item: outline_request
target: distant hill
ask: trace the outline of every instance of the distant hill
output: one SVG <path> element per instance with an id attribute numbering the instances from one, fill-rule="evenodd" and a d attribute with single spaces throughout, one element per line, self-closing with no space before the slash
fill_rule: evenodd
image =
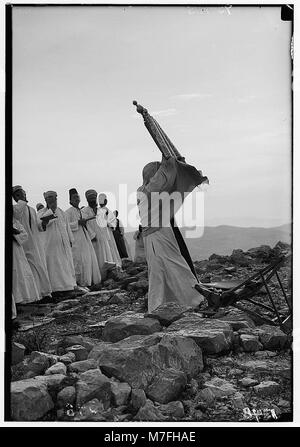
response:
<path id="1" fill-rule="evenodd" d="M 184 236 L 192 258 L 194 260 L 200 260 L 207 259 L 210 255 L 214 253 L 222 255 L 230 255 L 233 249 L 240 249 L 245 250 L 262 245 L 268 245 L 272 247 L 279 241 L 291 243 L 291 225 L 287 224 L 281 226 L 269 228 L 257 227 L 239 227 L 224 225 L 213 227 L 205 227 L 203 236 L 199 238 L 186 238 L 185 233 L 187 229 L 180 229 Z M 133 239 L 133 232 L 131 233 L 126 233 L 126 237 L 130 246 L 132 254 L 134 254 L 135 241 Z"/>

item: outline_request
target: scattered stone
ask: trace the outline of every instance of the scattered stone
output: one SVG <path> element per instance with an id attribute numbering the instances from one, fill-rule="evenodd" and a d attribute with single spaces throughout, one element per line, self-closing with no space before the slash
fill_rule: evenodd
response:
<path id="1" fill-rule="evenodd" d="M 238 382 L 244 387 L 252 387 L 258 384 L 259 382 L 257 380 L 247 377 L 246 377 L 242 379 Z"/>
<path id="2" fill-rule="evenodd" d="M 51 360 L 51 356 L 45 353 L 36 351 L 33 351 L 30 356 L 30 360 L 27 366 L 29 371 L 31 371 L 37 375 L 44 374 L 44 373 L 51 365 L 55 363 L 54 360 L 52 364 Z"/>
<path id="3" fill-rule="evenodd" d="M 197 396 L 196 400 L 199 401 L 199 400 L 204 402 L 208 404 L 208 405 L 212 404 L 215 399 L 216 396 L 213 390 L 209 387 L 208 387 L 199 391 L 199 392 L 197 395 Z"/>
<path id="4" fill-rule="evenodd" d="M 57 394 L 57 404 L 58 408 L 65 408 L 68 404 L 73 406 L 75 402 L 76 394 L 76 390 L 74 386 L 68 386 L 64 388 Z"/>
<path id="5" fill-rule="evenodd" d="M 65 350 L 68 352 L 74 353 L 76 361 L 81 361 L 86 360 L 88 356 L 88 352 L 86 348 L 81 345 L 76 345 L 69 347 Z"/>
<path id="6" fill-rule="evenodd" d="M 172 418 L 178 419 L 183 418 L 185 414 L 184 407 L 181 401 L 172 401 L 167 404 L 159 405 L 158 408 L 164 416 L 166 416 L 169 418 L 174 419 Z"/>
<path id="7" fill-rule="evenodd" d="M 269 358 L 276 357 L 277 355 L 277 353 L 272 351 L 268 351 L 266 350 L 264 351 L 260 351 L 255 353 L 255 356 L 259 358 Z"/>
<path id="8" fill-rule="evenodd" d="M 233 331 L 237 331 L 244 328 L 253 328 L 255 327 L 255 323 L 253 321 L 246 312 L 244 312 L 238 309 L 233 309 L 229 310 L 225 316 L 219 317 L 218 318 L 219 320 L 227 322 L 231 327 Z"/>
<path id="9" fill-rule="evenodd" d="M 230 259 L 231 263 L 232 263 L 239 266 L 249 266 L 249 265 L 254 263 L 254 262 L 250 255 L 246 255 L 241 249 L 234 249 L 230 257 Z"/>
<path id="10" fill-rule="evenodd" d="M 81 373 L 92 369 L 96 369 L 98 365 L 97 366 L 97 361 L 94 359 L 86 359 L 88 360 L 84 360 L 72 363 L 68 366 L 68 371 L 71 372 Z"/>
<path id="11" fill-rule="evenodd" d="M 287 409 L 291 407 L 291 402 L 288 401 L 283 399 L 280 399 L 278 402 L 278 406 L 283 408 Z"/>
<path id="12" fill-rule="evenodd" d="M 187 379 L 185 373 L 170 369 L 166 370 L 154 379 L 153 383 L 147 388 L 146 393 L 149 398 L 154 401 L 161 403 L 168 403 L 174 400 L 176 400 L 186 385 L 187 383 Z"/>
<path id="13" fill-rule="evenodd" d="M 287 344 L 288 340 L 288 339 L 287 335 L 278 328 L 279 327 L 267 325 L 263 325 L 259 327 L 259 331 L 260 335 L 259 336 L 260 340 L 264 347 L 264 349 L 271 350 L 281 350 L 285 348 Z"/>
<path id="14" fill-rule="evenodd" d="M 60 374 L 66 375 L 67 368 L 66 368 L 65 364 L 61 362 L 57 362 L 57 363 L 53 365 L 45 371 L 45 375 Z"/>
<path id="15" fill-rule="evenodd" d="M 20 344 L 21 343 L 12 342 L 11 349 L 11 364 L 14 365 L 15 365 L 22 362 L 24 358 L 25 349 L 26 349 L 24 345 Z"/>
<path id="16" fill-rule="evenodd" d="M 243 395 L 241 393 L 237 392 L 233 395 L 232 400 L 233 406 L 237 409 L 241 409 L 245 408 L 245 404 Z"/>
<path id="17" fill-rule="evenodd" d="M 129 384 L 124 382 L 119 382 L 111 381 L 111 386 L 112 400 L 114 404 L 114 405 L 118 406 L 125 405 L 128 401 L 131 392 L 131 388 Z"/>
<path id="18" fill-rule="evenodd" d="M 280 359 L 280 361 L 271 359 L 267 359 L 265 360 L 253 360 L 240 363 L 240 367 L 246 371 L 251 373 L 262 374 L 270 374 L 275 375 L 289 379 L 291 378 L 291 366 L 290 362 L 284 359 Z"/>
<path id="19" fill-rule="evenodd" d="M 85 403 L 95 398 L 99 400 L 103 405 L 104 409 L 106 409 L 110 406 L 111 396 L 111 385 L 110 381 L 106 376 L 101 373 L 99 369 L 93 369 L 80 374 L 79 376 L 79 380 L 76 385 L 77 397 L 77 405 L 81 406 Z"/>
<path id="20" fill-rule="evenodd" d="M 128 284 L 127 289 L 129 291 L 135 291 L 140 292 L 143 294 L 147 292 L 148 290 L 148 280 L 144 279 L 141 279 L 135 282 L 130 282 L 132 283 Z"/>
<path id="21" fill-rule="evenodd" d="M 258 385 L 254 386 L 254 388 L 253 388 L 256 393 L 262 396 L 270 396 L 278 393 L 280 389 L 280 385 L 277 383 L 273 381 L 266 381 L 262 382 Z"/>
<path id="22" fill-rule="evenodd" d="M 161 330 L 161 325 L 157 320 L 149 318 L 143 318 L 143 314 L 139 314 L 127 315 L 122 314 L 117 317 L 113 317 L 108 320 L 103 330 L 103 341 L 117 342 L 123 339 L 133 335 L 146 335 L 151 334 L 157 332 Z"/>
<path id="23" fill-rule="evenodd" d="M 236 389 L 231 383 L 217 377 L 215 378 L 214 378 L 209 381 L 205 382 L 204 386 L 210 389 L 216 397 L 220 397 L 229 396 L 236 393 Z"/>
<path id="24" fill-rule="evenodd" d="M 125 293 L 116 293 L 116 294 L 112 296 L 109 300 L 109 304 L 125 304 L 128 300 L 128 295 Z"/>
<path id="25" fill-rule="evenodd" d="M 93 343 L 88 337 L 84 337 L 80 335 L 75 335 L 71 336 L 67 336 L 62 339 L 58 344 L 58 348 L 61 347 L 65 349 L 69 347 L 72 347 L 76 345 L 80 345 L 82 346 L 89 352 L 91 351 L 94 345 L 94 341 Z"/>
<path id="26" fill-rule="evenodd" d="M 178 335 L 191 338 L 197 343 L 204 353 L 211 354 L 229 351 L 232 344 L 233 332 L 228 323 L 215 319 L 211 319 L 203 318 L 197 314 L 193 313 L 184 317 L 170 325 L 166 331 L 175 333 Z"/>
<path id="27" fill-rule="evenodd" d="M 46 383 L 34 378 L 13 382 L 11 384 L 11 412 L 12 420 L 17 421 L 34 421 L 39 419 L 45 415 L 50 410 L 54 408 L 54 404 L 49 393 L 48 392 Z"/>
<path id="28" fill-rule="evenodd" d="M 258 336 L 243 334 L 240 337 L 241 345 L 243 348 L 245 352 L 255 352 L 262 349 L 262 346 L 259 340 Z"/>
<path id="29" fill-rule="evenodd" d="M 144 406 L 147 400 L 145 392 L 141 389 L 132 389 L 131 396 L 131 405 L 133 408 L 133 409 L 137 410 Z"/>
<path id="30" fill-rule="evenodd" d="M 75 362 L 76 358 L 75 354 L 72 352 L 68 352 L 68 353 L 61 356 L 59 356 L 58 361 L 64 363 L 66 365 L 68 365 L 74 362 Z"/>
<path id="31" fill-rule="evenodd" d="M 259 247 L 257 247 L 249 249 L 247 252 L 252 258 L 255 258 L 260 260 L 263 262 L 269 262 L 272 260 L 273 256 L 273 251 L 270 246 L 266 245 L 262 245 Z"/>
<path id="32" fill-rule="evenodd" d="M 181 318 L 185 312 L 191 310 L 191 307 L 183 306 L 178 303 L 174 302 L 169 302 L 160 306 L 150 313 L 146 313 L 144 317 L 154 318 L 158 320 L 163 326 L 168 326 L 175 321 Z"/>
<path id="33" fill-rule="evenodd" d="M 151 402 L 148 398 L 145 404 L 142 408 L 140 408 L 138 412 L 134 418 L 134 420 L 139 421 L 164 421 L 166 418 L 159 409 L 159 408 L 154 406 L 153 402 Z"/>

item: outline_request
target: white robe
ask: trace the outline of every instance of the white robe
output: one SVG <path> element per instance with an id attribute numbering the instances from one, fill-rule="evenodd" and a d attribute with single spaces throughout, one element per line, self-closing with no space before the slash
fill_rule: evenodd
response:
<path id="1" fill-rule="evenodd" d="M 16 205 L 13 206 L 13 210 L 15 218 L 18 219 L 23 226 L 28 235 L 28 239 L 24 242 L 23 247 L 25 253 L 35 279 L 36 284 L 38 288 L 40 297 L 51 295 L 51 287 L 48 274 L 45 257 L 45 251 L 39 233 L 38 222 L 36 212 L 32 207 L 29 207 L 25 201 L 19 200 Z"/>
<path id="2" fill-rule="evenodd" d="M 28 236 L 24 228 L 19 221 L 13 218 L 13 227 L 20 231 L 20 234 L 14 235 L 13 240 L 13 271 L 12 280 L 13 278 L 12 290 L 13 310 L 15 303 L 27 303 L 34 302 L 39 300 L 39 292 L 34 277 L 27 259 L 22 245 L 28 240 Z"/>
<path id="3" fill-rule="evenodd" d="M 122 267 L 122 263 L 113 234 L 113 230 L 116 226 L 117 223 L 115 215 L 106 207 L 99 207 L 97 210 L 96 222 L 100 227 L 102 231 L 103 239 L 107 241 L 111 254 L 111 258 L 113 263 L 115 263 L 117 267 Z"/>
<path id="4" fill-rule="evenodd" d="M 54 213 L 57 217 L 56 219 L 50 220 L 46 227 L 45 234 L 45 246 L 46 260 L 50 282 L 53 292 L 73 290 L 76 285 L 75 273 L 73 261 L 71 245 L 74 241 L 68 220 L 64 212 L 59 208 L 57 208 Z M 40 219 L 48 210 L 48 208 L 44 208 L 39 214 Z M 40 228 L 42 228 L 41 221 L 39 223 Z"/>
<path id="5" fill-rule="evenodd" d="M 90 286 L 93 284 L 99 284 L 101 281 L 101 276 L 95 251 L 91 241 L 90 234 L 86 228 L 78 224 L 78 220 L 82 218 L 82 211 L 72 206 L 65 212 L 68 219 L 74 238 L 74 242 L 72 246 L 72 252 L 77 284 L 83 286 Z"/>

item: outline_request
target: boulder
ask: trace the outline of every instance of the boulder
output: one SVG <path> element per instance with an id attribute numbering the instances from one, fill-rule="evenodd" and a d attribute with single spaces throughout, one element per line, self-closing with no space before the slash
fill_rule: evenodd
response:
<path id="1" fill-rule="evenodd" d="M 134 410 L 138 410 L 146 404 L 146 400 L 147 400 L 144 390 L 140 389 L 132 389 L 131 396 L 131 406 L 132 406 Z"/>
<path id="2" fill-rule="evenodd" d="M 71 347 L 75 345 L 79 345 L 83 346 L 89 353 L 91 351 L 94 345 L 94 342 L 87 337 L 84 337 L 80 335 L 75 335 L 71 336 L 67 336 L 62 339 L 58 344 L 58 348 L 62 347 L 65 351 L 67 347 Z"/>
<path id="3" fill-rule="evenodd" d="M 74 386 L 68 386 L 64 388 L 57 394 L 57 407 L 60 408 L 64 408 L 68 405 L 74 405 L 76 397 L 76 390 Z"/>
<path id="4" fill-rule="evenodd" d="M 262 349 L 263 347 L 259 341 L 259 337 L 258 336 L 243 334 L 240 337 L 240 343 L 242 347 L 245 352 L 255 352 Z"/>
<path id="5" fill-rule="evenodd" d="M 99 400 L 103 404 L 104 410 L 110 406 L 111 398 L 111 385 L 110 381 L 106 376 L 101 373 L 99 369 L 93 369 L 80 374 L 79 376 L 79 380 L 76 385 L 77 399 L 77 406 L 81 406 L 85 403 L 95 398 Z"/>
<path id="6" fill-rule="evenodd" d="M 22 362 L 24 358 L 25 349 L 26 349 L 24 345 L 20 344 L 21 343 L 12 342 L 11 349 L 11 364 L 14 365 L 15 365 Z"/>
<path id="7" fill-rule="evenodd" d="M 129 291 L 135 291 L 140 292 L 143 294 L 147 292 L 148 290 L 148 280 L 144 279 L 141 279 L 135 282 L 130 282 L 132 283 L 128 284 L 127 289 Z"/>
<path id="8" fill-rule="evenodd" d="M 201 389 L 197 395 L 196 401 L 202 401 L 210 405 L 212 404 L 216 397 L 215 392 L 214 394 L 213 390 L 209 387 Z"/>
<path id="9" fill-rule="evenodd" d="M 231 263 L 240 266 L 249 266 L 249 265 L 254 263 L 254 262 L 250 255 L 245 254 L 241 249 L 234 249 L 230 257 L 230 259 Z"/>
<path id="10" fill-rule="evenodd" d="M 175 333 L 170 333 L 163 336 L 160 341 L 156 346 L 156 348 L 151 348 L 153 355 L 153 362 L 162 369 L 172 368 L 186 373 L 188 377 L 196 377 L 204 368 L 202 355 L 202 351 L 193 339 L 178 335 Z"/>
<path id="11" fill-rule="evenodd" d="M 144 317 L 150 318 L 154 318 L 158 320 L 163 326 L 168 326 L 175 321 L 181 318 L 185 312 L 191 309 L 190 307 L 182 305 L 176 302 L 168 302 L 168 303 L 161 305 L 154 310 L 150 313 L 146 313 Z"/>
<path id="12" fill-rule="evenodd" d="M 236 392 L 232 397 L 231 399 L 233 404 L 234 408 L 242 410 L 242 409 L 246 407 L 245 400 L 244 402 L 244 397 L 240 392 Z"/>
<path id="13" fill-rule="evenodd" d="M 129 299 L 127 293 L 115 293 L 109 300 L 109 304 L 117 304 L 117 305 L 121 304 L 125 304 Z"/>
<path id="14" fill-rule="evenodd" d="M 259 247 L 252 248 L 247 251 L 248 256 L 249 255 L 253 258 L 255 258 L 263 262 L 269 262 L 272 260 L 273 256 L 273 251 L 270 246 L 266 245 L 262 245 Z"/>
<path id="15" fill-rule="evenodd" d="M 58 357 L 37 351 L 32 351 L 32 352 L 30 356 L 30 360 L 27 366 L 29 371 L 33 372 L 37 375 L 44 374 L 45 371 L 51 366 L 56 363 Z"/>
<path id="16" fill-rule="evenodd" d="M 112 401 L 114 405 L 118 406 L 125 405 L 128 401 L 131 392 L 131 388 L 129 384 L 124 382 L 121 382 L 111 381 L 111 385 Z"/>
<path id="17" fill-rule="evenodd" d="M 173 401 L 166 404 L 160 405 L 157 407 L 161 413 L 169 419 L 178 419 L 183 418 L 185 414 L 184 407 L 181 401 Z"/>
<path id="18" fill-rule="evenodd" d="M 292 374 L 290 361 L 285 359 L 281 359 L 277 360 L 276 358 L 274 359 L 269 358 L 264 360 L 252 360 L 239 363 L 240 368 L 245 370 L 248 373 L 265 374 L 283 377 L 284 378 L 290 379 Z"/>
<path id="19" fill-rule="evenodd" d="M 259 382 L 256 380 L 252 378 L 248 377 L 246 377 L 242 378 L 239 382 L 241 386 L 242 385 L 244 387 L 249 388 L 247 387 L 252 387 L 258 384 Z"/>
<path id="20" fill-rule="evenodd" d="M 34 378 L 13 382 L 11 384 L 11 416 L 13 421 L 33 421 L 38 420 L 44 416 L 48 411 L 55 407 L 47 388 L 47 384 L 43 381 Z"/>
<path id="21" fill-rule="evenodd" d="M 65 364 L 61 362 L 57 362 L 57 363 L 53 365 L 45 371 L 45 375 L 61 374 L 66 375 L 67 368 L 66 368 Z"/>
<path id="22" fill-rule="evenodd" d="M 123 382 L 127 382 L 132 388 L 146 388 L 156 375 L 158 369 L 152 360 L 152 353 L 149 348 L 156 345 L 163 336 L 154 334 L 146 336 L 138 335 L 132 336 L 113 344 L 103 344 L 94 354 L 94 358 L 97 358 L 99 367 L 108 377 L 112 376 Z"/>
<path id="23" fill-rule="evenodd" d="M 154 406 L 153 402 L 152 401 L 148 399 L 143 407 L 140 408 L 138 412 L 134 418 L 134 420 L 139 421 L 152 421 L 156 422 L 160 421 L 164 421 L 166 418 L 159 409 L 159 408 Z"/>
<path id="24" fill-rule="evenodd" d="M 144 318 L 142 314 L 131 314 L 126 313 L 121 315 L 117 317 L 113 317 L 108 320 L 103 330 L 103 341 L 116 342 L 133 335 L 147 335 L 161 330 L 161 325 L 157 320 L 150 318 Z"/>
<path id="25" fill-rule="evenodd" d="M 180 371 L 172 369 L 168 369 L 159 374 L 154 380 L 148 387 L 146 391 L 146 395 L 152 400 L 161 403 L 168 403 L 174 400 L 176 400 L 186 385 L 187 383 L 187 379 L 186 374 Z"/>
<path id="26" fill-rule="evenodd" d="M 221 379 L 217 377 L 216 377 L 212 379 L 211 380 L 204 383 L 204 386 L 210 389 L 217 398 L 220 397 L 229 396 L 236 393 L 236 388 L 229 382 L 223 379 Z"/>
<path id="27" fill-rule="evenodd" d="M 275 326 L 265 325 L 263 325 L 258 328 L 259 332 L 259 336 L 260 340 L 264 347 L 264 349 L 271 350 L 281 350 L 285 348 L 288 342 L 288 336 L 279 328 Z"/>
<path id="28" fill-rule="evenodd" d="M 66 365 L 68 365 L 74 362 L 75 362 L 76 358 L 75 354 L 72 352 L 68 352 L 68 353 L 61 356 L 59 356 L 58 361 L 64 363 Z"/>
<path id="29" fill-rule="evenodd" d="M 184 337 L 192 338 L 202 350 L 205 354 L 211 354 L 229 351 L 231 348 L 233 336 L 233 332 L 228 323 L 215 319 L 209 319 L 203 318 L 198 314 L 192 313 L 173 323 L 168 327 L 167 332 L 171 332 Z"/>
<path id="30" fill-rule="evenodd" d="M 225 316 L 220 317 L 218 318 L 219 320 L 227 322 L 231 327 L 233 331 L 237 331 L 244 328 L 253 328 L 255 327 L 255 323 L 253 321 L 246 312 L 244 312 L 238 309 L 230 309 Z"/>
<path id="31" fill-rule="evenodd" d="M 273 381 L 263 381 L 258 385 L 254 386 L 253 390 L 254 390 L 256 394 L 260 394 L 259 395 L 264 397 L 269 396 L 271 396 L 279 393 L 280 389 L 280 385 L 277 383 Z"/>
<path id="32" fill-rule="evenodd" d="M 68 371 L 70 372 L 81 373 L 92 369 L 96 369 L 97 367 L 97 361 L 94 359 L 86 359 L 88 360 L 84 360 L 72 363 L 68 366 Z"/>
<path id="33" fill-rule="evenodd" d="M 69 347 L 65 350 L 74 354 L 75 354 L 75 357 L 76 361 L 81 361 L 86 360 L 88 356 L 88 352 L 86 348 L 81 345 L 75 345 L 70 347 Z"/>

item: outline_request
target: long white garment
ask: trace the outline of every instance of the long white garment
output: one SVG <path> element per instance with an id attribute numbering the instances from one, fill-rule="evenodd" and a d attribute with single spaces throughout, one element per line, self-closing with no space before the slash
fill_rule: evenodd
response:
<path id="1" fill-rule="evenodd" d="M 58 217 L 49 221 L 45 231 L 45 246 L 46 260 L 50 282 L 53 292 L 72 290 L 76 285 L 75 273 L 73 261 L 71 245 L 74 241 L 68 220 L 64 212 L 59 208 L 57 208 L 54 214 Z M 48 208 L 44 208 L 39 215 L 39 219 L 48 212 Z M 43 222 L 39 221 L 40 228 L 42 228 L 41 223 Z"/>
<path id="2" fill-rule="evenodd" d="M 148 299 L 148 311 L 151 312 L 159 306 L 168 302 L 174 301 L 184 305 L 195 307 L 204 300 L 194 287 L 197 282 L 188 265 L 180 252 L 175 236 L 171 227 L 164 227 L 144 237 L 144 243 L 146 256 L 148 267 L 149 284 Z"/>
<path id="3" fill-rule="evenodd" d="M 36 284 L 38 288 L 40 297 L 46 296 L 51 294 L 51 287 L 46 264 L 44 247 L 41 241 L 36 212 L 33 207 L 29 207 L 25 201 L 19 200 L 13 207 L 13 212 L 15 217 L 23 226 L 28 235 L 28 239 L 24 242 L 23 247 L 25 253 L 35 279 Z"/>
<path id="4" fill-rule="evenodd" d="M 79 209 L 72 206 L 65 212 L 67 217 L 73 234 L 74 240 L 72 247 L 73 260 L 77 284 L 83 286 L 90 286 L 93 284 L 99 284 L 101 281 L 101 276 L 95 251 L 91 241 L 90 234 L 86 228 L 78 224 L 78 220 L 82 218 L 82 211 Z"/>
<path id="5" fill-rule="evenodd" d="M 103 239 L 107 241 L 111 254 L 111 259 L 118 267 L 122 267 L 122 263 L 117 247 L 113 234 L 113 230 L 116 226 L 117 223 L 115 215 L 106 207 L 98 207 L 97 211 L 96 222 L 102 231 Z"/>
<path id="6" fill-rule="evenodd" d="M 89 232 L 96 255 L 102 279 L 106 278 L 108 267 L 114 264 L 114 262 L 108 241 L 107 234 L 107 229 L 99 226 L 96 221 L 96 217 L 94 210 L 89 205 L 80 210 L 82 211 L 83 218 L 88 218 L 95 217 L 94 219 L 88 221 L 86 225 Z"/>
<path id="7" fill-rule="evenodd" d="M 13 218 L 13 227 L 21 232 L 13 237 L 13 276 L 12 274 L 13 282 L 12 287 L 13 303 L 27 303 L 34 302 L 39 300 L 39 292 L 34 277 L 27 259 L 22 245 L 28 240 L 28 236 L 24 228 L 17 219 Z"/>

